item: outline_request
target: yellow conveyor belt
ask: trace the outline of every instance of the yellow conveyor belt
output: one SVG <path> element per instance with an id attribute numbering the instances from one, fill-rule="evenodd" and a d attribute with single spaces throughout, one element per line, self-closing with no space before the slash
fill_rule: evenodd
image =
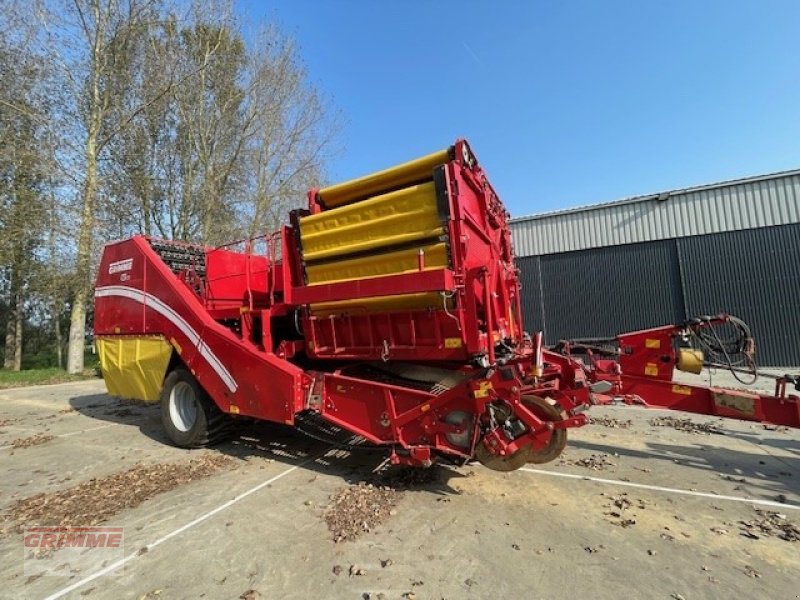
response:
<path id="1" fill-rule="evenodd" d="M 374 195 L 386 190 L 395 189 L 417 182 L 432 179 L 432 172 L 435 167 L 450 162 L 449 150 L 442 150 L 408 162 L 352 180 L 327 187 L 319 190 L 318 196 L 326 208 L 333 208 Z"/>

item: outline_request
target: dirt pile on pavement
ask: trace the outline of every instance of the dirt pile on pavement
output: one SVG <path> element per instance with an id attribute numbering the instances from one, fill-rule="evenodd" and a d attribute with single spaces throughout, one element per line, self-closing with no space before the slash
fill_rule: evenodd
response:
<path id="1" fill-rule="evenodd" d="M 800 527 L 788 521 L 786 515 L 767 510 L 755 509 L 759 517 L 748 521 L 739 521 L 743 536 L 753 539 L 758 539 L 763 536 L 766 537 L 777 537 L 785 541 L 796 542 L 800 541 Z"/>
<path id="2" fill-rule="evenodd" d="M 604 470 L 610 467 L 616 466 L 616 463 L 612 462 L 606 454 L 593 454 L 588 457 L 578 459 L 562 458 L 559 464 L 564 465 L 573 465 L 588 468 L 597 471 Z"/>
<path id="3" fill-rule="evenodd" d="M 627 429 L 632 426 L 632 420 L 625 420 L 609 417 L 590 417 L 588 422 L 592 425 L 598 425 L 610 428 L 616 428 Z"/>
<path id="4" fill-rule="evenodd" d="M 370 531 L 385 521 L 394 513 L 393 509 L 397 504 L 402 496 L 402 492 L 387 486 L 380 486 L 364 482 L 342 488 L 333 495 L 329 504 L 323 513 L 323 517 L 332 535 L 334 542 L 352 541 L 360 534 Z"/>
<path id="5" fill-rule="evenodd" d="M 724 435 L 725 432 L 717 425 L 712 423 L 697 423 L 688 418 L 678 418 L 670 416 L 663 416 L 654 418 L 649 420 L 650 426 L 663 427 L 670 427 L 677 430 L 690 433 L 705 434 L 717 434 Z"/>
<path id="6" fill-rule="evenodd" d="M 206 454 L 183 463 L 139 464 L 128 470 L 100 478 L 95 478 L 71 488 L 50 493 L 41 493 L 15 502 L 1 518 L 5 521 L 16 522 L 15 528 L 20 531 L 27 526 L 92 526 L 104 521 L 123 509 L 132 508 L 161 493 L 177 487 L 182 484 L 206 477 L 233 464 L 230 458 L 213 454 Z"/>
<path id="7" fill-rule="evenodd" d="M 601 493 L 600 495 L 607 499 L 603 506 L 610 509 L 603 513 L 611 524 L 626 528 L 636 525 L 637 521 L 637 514 L 632 511 L 637 510 L 644 510 L 648 501 L 638 498 L 631 498 L 626 492 L 618 494 L 611 494 Z"/>
<path id="8" fill-rule="evenodd" d="M 21 449 L 43 444 L 44 444 L 52 440 L 56 436 L 41 434 L 37 434 L 31 437 L 15 439 L 12 443 L 12 450 Z"/>

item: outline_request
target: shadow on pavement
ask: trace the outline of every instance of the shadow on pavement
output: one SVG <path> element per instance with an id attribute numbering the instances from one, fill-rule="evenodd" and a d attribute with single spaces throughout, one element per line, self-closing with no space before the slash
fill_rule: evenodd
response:
<path id="1" fill-rule="evenodd" d="M 736 483 L 736 489 L 751 493 L 757 491 L 771 500 L 787 492 L 800 495 L 800 458 L 777 456 L 755 452 L 744 452 L 709 444 L 701 444 L 696 441 L 691 445 L 677 445 L 653 442 L 647 442 L 648 452 L 617 446 L 576 440 L 569 443 L 573 447 L 596 453 L 616 454 L 620 456 L 640 459 L 644 462 L 654 465 L 654 461 L 665 461 L 678 464 L 682 466 L 718 474 L 720 479 Z"/>
<path id="2" fill-rule="evenodd" d="M 450 479 L 465 477 L 458 470 L 447 465 L 435 465 L 427 470 L 404 467 L 387 466 L 388 448 L 350 449 L 339 448 L 309 437 L 292 427 L 280 424 L 243 418 L 237 426 L 233 438 L 212 448 L 218 452 L 246 461 L 259 458 L 273 460 L 291 466 L 302 464 L 301 469 L 340 477 L 348 484 L 366 482 L 413 491 L 422 491 L 444 495 L 459 494 L 449 483 Z M 142 435 L 157 443 L 172 445 L 162 429 L 159 405 L 116 399 L 104 394 L 91 394 L 69 398 L 70 405 L 76 411 L 92 419 L 138 428 Z"/>

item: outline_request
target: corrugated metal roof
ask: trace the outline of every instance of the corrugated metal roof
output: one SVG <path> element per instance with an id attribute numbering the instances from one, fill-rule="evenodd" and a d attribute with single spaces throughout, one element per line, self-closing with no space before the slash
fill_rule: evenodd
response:
<path id="1" fill-rule="evenodd" d="M 543 255 L 592 248 L 794 223 L 800 222 L 800 169 L 629 198 L 617 201 L 512 219 L 511 228 L 517 256 Z"/>

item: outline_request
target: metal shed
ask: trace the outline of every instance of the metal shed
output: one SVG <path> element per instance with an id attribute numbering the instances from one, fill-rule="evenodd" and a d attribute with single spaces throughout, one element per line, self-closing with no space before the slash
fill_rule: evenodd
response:
<path id="1" fill-rule="evenodd" d="M 611 202 L 513 219 L 511 227 L 523 284 L 523 307 L 529 329 L 542 329 L 549 344 L 568 337 L 603 336 L 682 320 L 695 315 L 726 311 L 742 317 L 752 325 L 759 346 L 758 355 L 761 364 L 775 366 L 800 366 L 800 169 L 755 177 L 657 193 Z"/>

